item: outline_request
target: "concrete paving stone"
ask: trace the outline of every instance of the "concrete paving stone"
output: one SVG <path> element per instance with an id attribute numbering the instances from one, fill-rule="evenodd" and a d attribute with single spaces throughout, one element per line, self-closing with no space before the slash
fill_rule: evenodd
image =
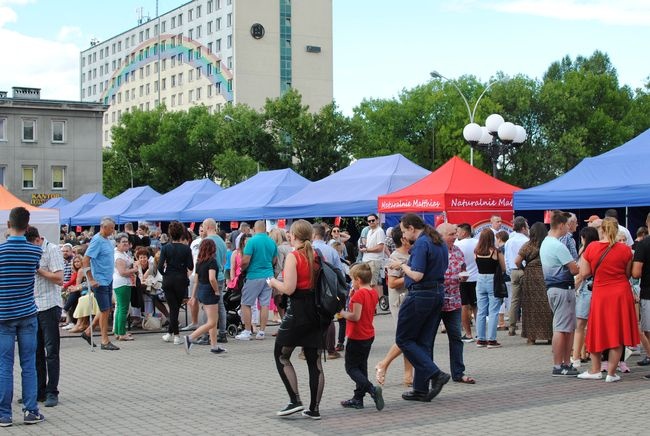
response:
<path id="1" fill-rule="evenodd" d="M 464 345 L 465 372 L 477 380 L 476 386 L 450 382 L 431 403 L 411 403 L 402 400 L 402 360 L 398 357 L 388 370 L 384 394 L 387 408 L 377 413 L 371 399 L 366 397 L 364 410 L 344 410 L 338 403 L 352 396 L 354 385 L 345 372 L 343 359 L 323 361 L 326 383 L 320 407 L 322 421 L 305 420 L 299 414 L 283 419 L 275 415 L 289 400 L 275 368 L 272 337 L 262 341 L 239 342 L 233 339 L 225 345 L 229 352 L 224 355 L 213 355 L 207 346 L 194 346 L 191 355 L 186 355 L 182 346 L 175 346 L 161 341 L 161 333 L 137 334 L 134 342 L 119 342 L 120 352 L 90 351 L 86 343 L 77 337 L 62 338 L 61 357 L 60 405 L 54 408 L 41 408 L 48 421 L 31 427 L 22 425 L 20 407 L 15 401 L 20 396 L 19 365 L 15 365 L 14 414 L 20 423 L 9 429 L 8 434 L 70 435 L 91 433 L 97 435 L 206 434 L 244 435 L 277 434 L 328 434 L 347 435 L 392 434 L 400 436 L 430 434 L 515 434 L 546 435 L 575 432 L 600 434 L 613 423 L 617 433 L 640 434 L 647 413 L 645 403 L 650 384 L 640 378 L 649 371 L 635 366 L 638 357 L 630 358 L 632 374 L 624 374 L 620 383 L 607 384 L 603 382 L 551 377 L 552 357 L 549 345 L 528 346 L 521 337 L 508 337 L 506 332 L 498 332 L 502 349 L 479 349 L 472 343 Z M 369 379 L 374 382 L 374 366 L 386 353 L 394 340 L 394 325 L 390 316 L 381 315 L 375 318 L 376 337 L 368 364 Z M 292 358 L 298 376 L 301 398 L 305 406 L 309 404 L 308 374 L 305 362 L 298 359 L 296 350 Z M 449 373 L 449 355 L 446 334 L 437 334 L 435 358 L 441 369 Z M 269 334 L 278 328 L 268 327 Z"/>

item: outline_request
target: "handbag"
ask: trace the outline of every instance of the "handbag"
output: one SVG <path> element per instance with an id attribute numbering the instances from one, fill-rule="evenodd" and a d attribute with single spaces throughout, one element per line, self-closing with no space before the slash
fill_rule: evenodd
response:
<path id="1" fill-rule="evenodd" d="M 153 331 L 154 330 L 160 330 L 162 326 L 162 322 L 161 318 L 152 314 L 146 314 L 146 315 L 142 323 L 142 328 L 145 330 Z"/>
<path id="2" fill-rule="evenodd" d="M 508 295 L 506 283 L 505 276 L 504 272 L 501 267 L 500 263 L 497 259 L 497 263 L 494 275 L 493 286 L 493 293 L 496 298 L 504 298 L 508 297 Z"/>

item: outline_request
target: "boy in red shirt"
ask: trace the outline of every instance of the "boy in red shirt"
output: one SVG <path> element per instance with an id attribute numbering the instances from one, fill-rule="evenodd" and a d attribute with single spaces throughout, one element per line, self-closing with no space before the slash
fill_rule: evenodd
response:
<path id="1" fill-rule="evenodd" d="M 349 304 L 349 311 L 341 311 L 341 316 L 346 319 L 346 334 L 348 341 L 345 351 L 345 368 L 347 373 L 356 384 L 356 388 L 352 399 L 342 401 L 341 405 L 346 408 L 362 409 L 364 394 L 369 393 L 375 403 L 377 410 L 383 410 L 384 404 L 381 387 L 372 385 L 368 378 L 368 358 L 375 335 L 373 321 L 376 306 L 378 302 L 378 296 L 370 284 L 372 277 L 372 272 L 368 264 L 360 263 L 351 267 L 349 275 L 352 279 L 353 289 L 351 293 Z"/>

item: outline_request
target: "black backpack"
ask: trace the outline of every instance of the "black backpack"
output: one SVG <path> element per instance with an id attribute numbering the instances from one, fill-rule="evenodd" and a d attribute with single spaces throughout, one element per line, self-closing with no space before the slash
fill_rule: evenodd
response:
<path id="1" fill-rule="evenodd" d="M 348 289 L 344 274 L 337 268 L 325 260 L 321 251 L 317 249 L 318 261 L 320 268 L 315 279 L 315 302 L 317 311 L 322 326 L 328 326 L 331 322 L 334 316 L 344 308 L 346 303 Z"/>

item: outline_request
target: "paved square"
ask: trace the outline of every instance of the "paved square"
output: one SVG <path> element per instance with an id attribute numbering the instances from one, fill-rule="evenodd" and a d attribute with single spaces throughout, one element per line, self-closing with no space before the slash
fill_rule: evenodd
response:
<path id="1" fill-rule="evenodd" d="M 122 350 L 114 352 L 97 350 L 93 353 L 82 339 L 74 337 L 62 339 L 61 356 L 62 366 L 59 407 L 40 409 L 48 421 L 34 426 L 23 426 L 17 399 L 20 394 L 19 367 L 16 361 L 14 397 L 14 426 L 6 429 L 7 434 L 80 435 L 222 434 L 228 435 L 293 434 L 454 434 L 543 435 L 560 434 L 647 434 L 647 400 L 650 384 L 640 378 L 649 371 L 636 366 L 637 355 L 629 359 L 632 374 L 623 374 L 621 382 L 608 384 L 603 381 L 585 381 L 572 378 L 551 377 L 551 351 L 548 345 L 529 346 L 519 337 L 509 338 L 506 332 L 499 332 L 500 349 L 477 349 L 474 344 L 465 344 L 465 361 L 468 374 L 478 379 L 475 386 L 450 382 L 432 403 L 412 403 L 401 400 L 402 362 L 396 359 L 388 372 L 384 393 L 386 408 L 378 413 L 369 397 L 364 410 L 342 409 L 338 401 L 351 398 L 354 385 L 345 373 L 343 359 L 329 360 L 323 363 L 326 381 L 321 407 L 322 421 L 311 421 L 297 415 L 284 419 L 274 416 L 289 400 L 276 371 L 272 354 L 273 340 L 242 342 L 230 340 L 227 355 L 212 355 L 206 346 L 195 345 L 189 357 L 183 347 L 162 342 L 160 334 L 137 334 L 135 342 L 118 342 Z M 394 337 L 393 322 L 389 315 L 379 315 L 375 321 L 377 335 L 369 362 L 370 372 L 387 351 Z M 303 403 L 309 404 L 307 368 L 295 352 L 292 360 L 297 369 Z M 450 371 L 446 335 L 437 337 L 436 361 L 446 371 Z"/>

